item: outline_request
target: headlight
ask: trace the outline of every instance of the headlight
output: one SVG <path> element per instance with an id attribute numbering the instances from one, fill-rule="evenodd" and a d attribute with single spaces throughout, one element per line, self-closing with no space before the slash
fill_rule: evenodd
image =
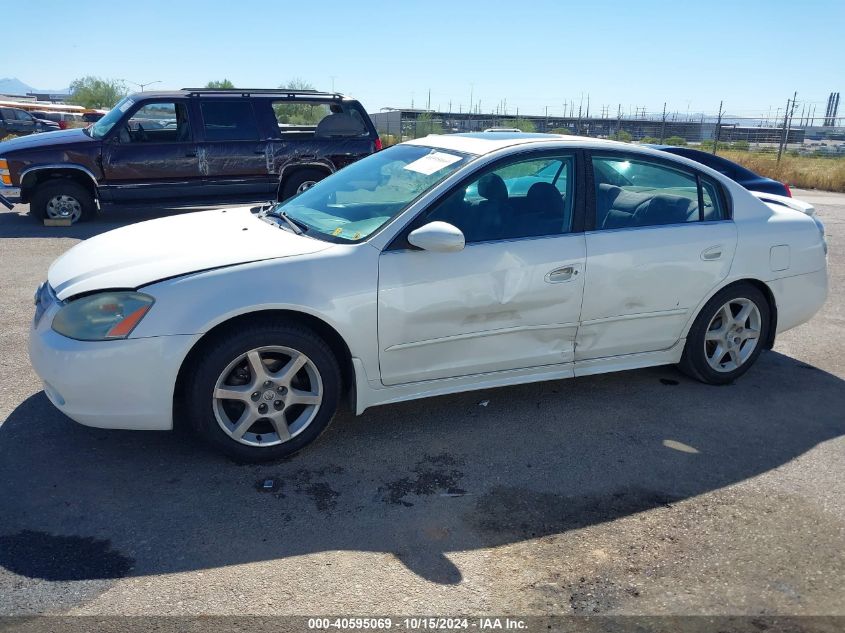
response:
<path id="1" fill-rule="evenodd" d="M 153 298 L 145 294 L 128 291 L 117 291 L 92 295 L 75 300 L 62 307 L 55 316 L 52 323 L 53 330 L 67 337 L 79 340 L 96 341 L 126 338 L 149 310 L 154 302 Z"/>

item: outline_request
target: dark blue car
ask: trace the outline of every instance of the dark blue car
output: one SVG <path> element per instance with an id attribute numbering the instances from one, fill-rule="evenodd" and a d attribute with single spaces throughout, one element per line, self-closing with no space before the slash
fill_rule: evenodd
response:
<path id="1" fill-rule="evenodd" d="M 725 175 L 749 190 L 791 197 L 791 192 L 787 184 L 761 176 L 738 164 L 713 154 L 685 147 L 662 145 L 646 145 L 649 147 L 682 156 L 698 162 L 715 170 Z"/>

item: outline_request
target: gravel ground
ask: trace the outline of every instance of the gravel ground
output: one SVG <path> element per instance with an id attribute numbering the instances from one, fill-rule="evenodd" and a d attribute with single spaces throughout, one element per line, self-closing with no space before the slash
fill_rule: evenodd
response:
<path id="1" fill-rule="evenodd" d="M 112 210 L 97 222 L 72 228 L 40 227 L 20 208 L 0 216 L 0 615 L 53 614 L 521 614 L 636 614 L 845 615 L 845 300 L 845 195 L 795 191 L 816 205 L 829 233 L 831 290 L 827 306 L 809 323 L 783 335 L 748 374 L 733 386 L 716 388 L 695 383 L 668 367 L 470 393 L 376 408 L 357 418 L 343 413 L 315 446 L 285 462 L 248 467 L 228 462 L 181 433 L 103 431 L 76 425 L 49 404 L 27 359 L 26 344 L 34 290 L 54 258 L 84 238 L 125 223 L 153 217 L 152 212 Z"/>

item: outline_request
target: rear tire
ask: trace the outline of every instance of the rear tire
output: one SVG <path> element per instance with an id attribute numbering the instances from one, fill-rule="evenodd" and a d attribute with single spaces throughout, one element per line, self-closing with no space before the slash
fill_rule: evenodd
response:
<path id="1" fill-rule="evenodd" d="M 730 384 L 746 372 L 758 358 L 768 338 L 770 323 L 770 307 L 767 299 L 759 289 L 750 283 L 741 282 L 730 286 L 718 292 L 704 306 L 690 329 L 681 361 L 678 366 L 685 374 L 704 383 L 716 385 Z"/>
<path id="2" fill-rule="evenodd" d="M 96 215 L 96 206 L 93 195 L 89 189 L 74 180 L 67 178 L 61 178 L 47 181 L 37 186 L 30 199 L 30 211 L 38 220 L 70 218 L 72 224 L 89 220 Z"/>
<path id="3" fill-rule="evenodd" d="M 197 433 L 216 449 L 241 462 L 260 462 L 276 460 L 297 452 L 315 440 L 327 428 L 337 409 L 341 391 L 341 376 L 337 361 L 326 343 L 306 327 L 268 322 L 259 322 L 225 332 L 208 343 L 193 363 L 186 386 L 185 412 Z"/>
<path id="4" fill-rule="evenodd" d="M 286 200 L 314 185 L 328 175 L 324 171 L 317 169 L 303 169 L 296 172 L 285 180 L 281 190 L 280 201 Z"/>

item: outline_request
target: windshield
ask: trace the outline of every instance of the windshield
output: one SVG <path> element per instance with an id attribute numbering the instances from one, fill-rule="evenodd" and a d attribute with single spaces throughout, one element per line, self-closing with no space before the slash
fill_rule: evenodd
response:
<path id="1" fill-rule="evenodd" d="M 89 128 L 91 136 L 98 139 L 103 138 L 122 117 L 127 110 L 135 103 L 130 97 L 125 97 L 117 103 L 115 107 Z"/>
<path id="2" fill-rule="evenodd" d="M 276 206 L 270 213 L 275 214 L 282 212 L 295 222 L 305 228 L 311 237 L 318 233 L 340 241 L 361 241 L 380 228 L 398 214 L 420 195 L 465 164 L 471 157 L 461 153 L 410 145 L 398 145 L 372 155 L 348 166 L 291 199 Z"/>

